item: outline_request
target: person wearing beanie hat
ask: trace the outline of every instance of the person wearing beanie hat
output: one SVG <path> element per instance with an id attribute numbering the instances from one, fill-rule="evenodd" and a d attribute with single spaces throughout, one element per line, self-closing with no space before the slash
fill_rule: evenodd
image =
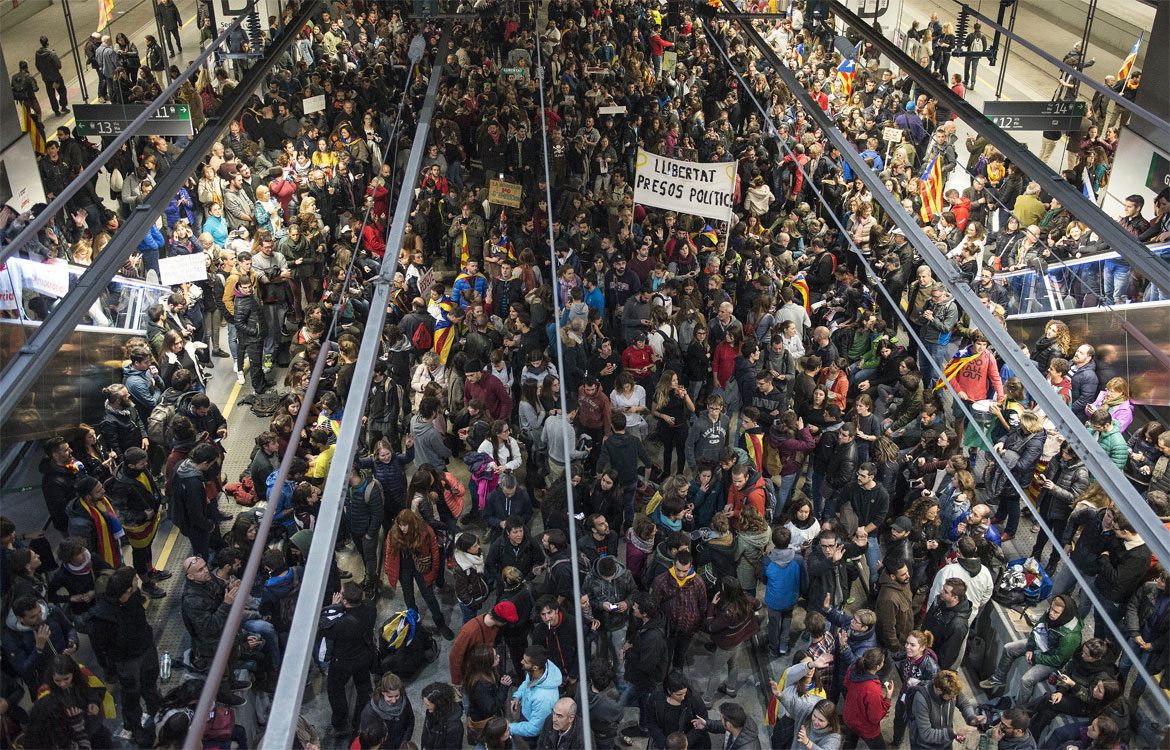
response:
<path id="1" fill-rule="evenodd" d="M 499 602 L 492 611 L 476 617 L 465 623 L 459 631 L 452 645 L 449 657 L 450 682 L 455 685 L 462 685 L 464 673 L 468 658 L 477 645 L 494 645 L 499 629 L 506 624 L 518 622 L 518 614 L 515 605 L 509 601 Z"/>
<path id="2" fill-rule="evenodd" d="M 85 538 L 89 550 L 115 569 L 123 565 L 120 542 L 124 532 L 115 512 L 105 494 L 104 487 L 96 478 L 87 475 L 79 477 L 74 486 L 78 496 L 70 502 L 66 509 L 68 520 L 68 535 Z"/>
<path id="3" fill-rule="evenodd" d="M 466 377 L 464 392 L 464 406 L 477 398 L 482 399 L 493 420 L 506 420 L 510 417 L 512 408 L 512 399 L 502 382 L 490 372 L 484 370 L 483 362 L 476 359 L 469 359 L 466 363 L 464 369 Z"/>

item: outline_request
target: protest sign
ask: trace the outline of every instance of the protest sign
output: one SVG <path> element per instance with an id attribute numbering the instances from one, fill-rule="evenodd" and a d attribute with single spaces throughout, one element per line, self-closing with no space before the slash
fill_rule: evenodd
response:
<path id="1" fill-rule="evenodd" d="M 731 213 L 736 170 L 736 162 L 698 163 L 667 158 L 639 149 L 634 187 L 634 202 L 689 214 L 722 220 L 727 219 Z"/>

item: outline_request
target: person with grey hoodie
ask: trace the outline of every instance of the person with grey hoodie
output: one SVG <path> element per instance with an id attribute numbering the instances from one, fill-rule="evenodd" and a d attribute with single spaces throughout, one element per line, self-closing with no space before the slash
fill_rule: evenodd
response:
<path id="1" fill-rule="evenodd" d="M 589 597 L 592 611 L 601 624 L 601 630 L 609 637 L 615 657 L 619 652 L 626 639 L 632 597 L 638 590 L 632 574 L 614 555 L 610 554 L 597 559 L 584 581 L 584 591 Z"/>
<path id="2" fill-rule="evenodd" d="M 729 417 L 723 413 L 723 398 L 717 394 L 712 394 L 708 397 L 705 412 L 697 414 L 686 439 L 685 450 L 687 464 L 693 473 L 697 473 L 697 467 L 700 461 L 706 460 L 717 461 L 718 455 L 722 448 L 729 444 Z"/>
<path id="3" fill-rule="evenodd" d="M 428 464 L 444 470 L 452 454 L 442 435 L 433 423 L 439 408 L 439 400 L 430 396 L 420 401 L 416 415 L 411 418 L 410 433 L 414 437 L 415 459 L 416 465 Z"/>
<path id="4" fill-rule="evenodd" d="M 801 660 L 785 670 L 782 690 L 779 683 L 772 682 L 772 692 L 782 706 L 787 717 L 791 719 L 792 739 L 790 750 L 840 750 L 841 738 L 835 705 L 823 697 L 816 680 L 820 670 L 824 670 L 829 665 L 830 654 L 822 654 L 816 661 L 806 654 Z M 808 744 L 801 742 L 799 736 L 802 729 Z M 783 716 L 776 724 L 779 729 L 783 721 Z M 772 738 L 775 747 L 776 735 L 774 731 Z"/>

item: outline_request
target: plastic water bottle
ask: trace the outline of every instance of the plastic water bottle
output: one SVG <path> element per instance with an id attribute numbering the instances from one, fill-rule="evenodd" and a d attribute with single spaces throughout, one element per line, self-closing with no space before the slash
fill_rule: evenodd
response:
<path id="1" fill-rule="evenodd" d="M 171 673 L 171 667 L 172 661 L 169 651 L 164 653 L 160 663 L 160 679 L 163 681 L 169 680 Z"/>

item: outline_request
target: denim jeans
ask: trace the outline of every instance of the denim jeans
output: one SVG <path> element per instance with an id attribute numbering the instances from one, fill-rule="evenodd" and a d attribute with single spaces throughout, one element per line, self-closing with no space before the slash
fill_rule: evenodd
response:
<path id="1" fill-rule="evenodd" d="M 814 514 L 818 519 L 822 518 L 822 511 L 824 507 L 824 502 L 820 491 L 824 476 L 813 467 L 810 471 L 808 489 L 808 494 L 814 506 Z"/>
<path id="2" fill-rule="evenodd" d="M 263 343 L 263 349 L 265 356 L 275 356 L 277 342 L 282 338 L 281 332 L 287 306 L 279 303 L 267 304 L 262 305 L 263 313 L 268 330 Z"/>
<path id="3" fill-rule="evenodd" d="M 235 324 L 231 322 L 228 322 L 227 329 L 227 335 L 229 352 L 234 363 L 238 361 L 238 342 Z"/>
<path id="4" fill-rule="evenodd" d="M 787 476 L 782 475 L 777 492 L 777 506 L 775 513 L 777 517 L 786 505 L 791 494 L 799 474 L 795 473 Z"/>
<path id="5" fill-rule="evenodd" d="M 968 90 L 972 90 L 975 85 L 977 77 L 977 70 L 979 58 L 975 57 L 967 57 L 964 62 L 964 83 Z"/>
<path id="6" fill-rule="evenodd" d="M 787 653 L 792 619 L 792 609 L 779 610 L 768 606 L 768 633 L 767 645 L 770 654 L 781 655 Z"/>
<path id="7" fill-rule="evenodd" d="M 1015 534 L 1019 524 L 1021 509 L 1021 502 L 1019 497 L 1014 491 L 1014 489 L 1009 488 L 1010 491 L 1005 493 L 1000 496 L 1000 500 L 996 515 L 999 519 L 1005 520 L 1004 534 Z"/>
<path id="8" fill-rule="evenodd" d="M 1157 671 L 1150 669 L 1150 662 L 1151 652 L 1142 650 L 1138 645 L 1134 638 L 1129 638 L 1129 646 L 1137 653 L 1139 661 L 1144 668 L 1148 671 Z M 1120 657 L 1119 668 L 1122 686 L 1126 683 L 1130 671 L 1135 663 L 1124 653 Z M 1145 687 L 1145 678 L 1139 674 L 1136 678 L 1131 691 L 1136 694 L 1142 691 Z"/>
<path id="9" fill-rule="evenodd" d="M 1056 667 L 1034 664 L 1022 675 L 1019 681 L 1019 688 L 1016 698 L 1015 705 L 1023 705 L 1030 701 L 1036 685 L 1047 680 L 1048 676 L 1055 671 Z M 993 678 L 1005 683 L 1015 660 L 1023 657 L 1027 650 L 1028 639 L 1021 639 L 1012 642 L 1003 647 Z"/>
<path id="10" fill-rule="evenodd" d="M 637 482 L 627 486 L 623 486 L 624 506 L 624 514 L 623 529 L 631 528 L 634 520 L 635 506 L 635 497 Z"/>
<path id="11" fill-rule="evenodd" d="M 948 344 L 925 343 L 919 352 L 919 364 L 924 383 L 928 381 L 933 382 L 938 379 L 938 374 L 943 368 L 948 360 L 947 353 Z M 931 362 L 936 363 L 938 370 L 931 366 Z"/>
<path id="12" fill-rule="evenodd" d="M 473 609 L 464 603 L 459 601 L 459 605 L 462 615 L 462 624 L 465 624 L 475 618 L 480 608 Z"/>
<path id="13" fill-rule="evenodd" d="M 399 582 L 401 587 L 404 602 L 408 608 L 418 610 L 416 603 L 414 588 L 417 583 L 423 597 L 431 611 L 435 625 L 441 629 L 446 626 L 445 618 L 432 586 L 427 585 L 422 575 L 416 571 L 401 577 Z M 438 560 L 433 564 L 439 564 Z"/>
<path id="14" fill-rule="evenodd" d="M 875 529 L 875 533 L 869 535 L 865 557 L 869 568 L 869 584 L 871 588 L 877 583 L 878 575 L 878 563 L 881 558 L 881 552 L 877 535 Z"/>
<path id="15" fill-rule="evenodd" d="M 1104 287 L 1103 292 L 1105 301 L 1113 305 L 1129 303 L 1129 299 L 1127 294 L 1132 272 L 1131 268 L 1111 267 L 1106 266 L 1104 273 Z"/>
<path id="16" fill-rule="evenodd" d="M 264 639 L 264 648 L 273 669 L 279 669 L 281 662 L 281 654 L 279 638 L 272 623 L 262 619 L 246 620 L 242 626 L 244 631 L 259 636 Z"/>

